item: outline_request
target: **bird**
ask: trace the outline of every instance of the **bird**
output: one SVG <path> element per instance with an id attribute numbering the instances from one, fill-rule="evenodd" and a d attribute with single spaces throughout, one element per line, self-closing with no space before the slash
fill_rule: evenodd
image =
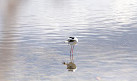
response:
<path id="1" fill-rule="evenodd" d="M 72 46 L 73 46 L 78 43 L 78 38 L 74 37 L 70 37 L 64 42 L 67 43 Z"/>
<path id="2" fill-rule="evenodd" d="M 73 60 L 73 53 L 74 47 L 78 42 L 78 38 L 76 37 L 69 37 L 65 42 L 66 44 L 67 42 L 69 46 L 70 44 L 71 49 L 70 47 L 70 58 L 72 62 Z M 72 57 L 71 58 L 71 56 L 72 56 Z"/>

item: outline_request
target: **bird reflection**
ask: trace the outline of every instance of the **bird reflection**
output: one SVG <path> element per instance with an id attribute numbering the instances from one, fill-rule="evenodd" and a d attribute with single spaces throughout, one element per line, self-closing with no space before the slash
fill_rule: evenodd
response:
<path id="1" fill-rule="evenodd" d="M 68 71 L 75 72 L 77 68 L 76 65 L 76 63 L 75 65 L 73 61 L 68 62 L 70 63 L 63 62 L 64 65 L 68 65 L 67 66 Z"/>
<path id="2" fill-rule="evenodd" d="M 64 42 L 67 43 L 70 45 L 70 62 L 69 63 L 63 62 L 64 65 L 68 65 L 67 66 L 68 71 L 75 72 L 75 71 L 77 68 L 75 62 L 74 64 L 73 53 L 74 47 L 78 41 L 79 40 L 75 37 L 69 37 L 67 41 Z"/>

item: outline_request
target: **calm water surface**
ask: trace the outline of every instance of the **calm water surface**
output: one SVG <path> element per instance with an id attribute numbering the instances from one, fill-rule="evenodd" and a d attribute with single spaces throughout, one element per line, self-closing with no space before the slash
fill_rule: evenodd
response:
<path id="1" fill-rule="evenodd" d="M 28 0 L 20 2 L 16 7 L 16 10 L 7 16 L 4 14 L 4 10 L 0 14 L 0 76 L 0 81 L 136 81 L 137 79 L 137 17 L 137 0 L 76 0 Z M 69 62 L 69 46 L 63 42 L 70 36 L 75 36 L 79 39 L 79 43 L 76 45 L 74 53 L 74 62 L 77 66 L 76 72 L 68 72 L 65 65 L 62 64 L 62 62 Z"/>

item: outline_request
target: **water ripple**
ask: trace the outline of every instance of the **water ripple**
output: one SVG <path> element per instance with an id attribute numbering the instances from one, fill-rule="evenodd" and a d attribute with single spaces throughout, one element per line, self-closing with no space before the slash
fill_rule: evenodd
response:
<path id="1" fill-rule="evenodd" d="M 78 0 L 43 0 L 38 1 L 36 0 L 30 0 L 23 3 L 27 3 L 21 5 L 16 9 L 19 9 L 15 19 L 12 20 L 17 23 L 7 24 L 4 28 L 1 24 L 7 23 L 3 19 L 2 23 L 0 19 L 0 62 L 0 67 L 1 68 L 0 79 L 3 74 L 8 77 L 8 81 L 13 81 L 17 80 L 22 81 L 56 81 L 54 80 L 63 81 L 67 80 L 76 81 L 92 81 L 90 80 L 97 81 L 135 81 L 137 72 L 136 71 L 137 63 L 136 65 L 137 57 L 136 52 L 137 44 L 136 46 L 137 40 L 137 26 L 136 20 L 137 16 L 137 11 L 136 0 L 126 0 L 128 1 L 120 0 L 121 1 L 115 0 L 86 0 L 82 1 Z M 70 50 L 69 46 L 63 42 L 70 36 L 75 36 L 79 38 L 79 43 L 75 46 L 74 55 L 74 61 L 77 66 L 77 70 L 75 73 L 67 72 L 66 67 L 61 62 L 65 61 L 69 62 L 70 60 L 69 54 Z M 0 11 L 0 16 L 2 16 L 1 13 Z"/>

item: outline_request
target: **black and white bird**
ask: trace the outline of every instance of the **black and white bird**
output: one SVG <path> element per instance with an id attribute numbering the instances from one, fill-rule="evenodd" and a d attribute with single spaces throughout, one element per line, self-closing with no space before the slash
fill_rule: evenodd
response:
<path id="1" fill-rule="evenodd" d="M 69 45 L 73 46 L 78 43 L 78 39 L 75 37 L 69 37 L 68 40 L 67 40 L 64 42 L 69 44 Z"/>
<path id="2" fill-rule="evenodd" d="M 70 49 L 70 60 L 73 61 L 73 54 L 74 46 L 78 43 L 78 39 L 75 37 L 70 37 L 64 42 L 69 44 L 71 48 Z"/>
<path id="3" fill-rule="evenodd" d="M 68 65 L 67 66 L 68 71 L 76 72 L 75 71 L 77 68 L 75 64 L 74 65 L 73 54 L 74 46 L 78 43 L 78 39 L 75 37 L 69 37 L 65 42 L 66 44 L 67 42 L 69 46 L 70 44 L 71 49 L 70 47 L 70 61 L 72 62 L 67 63 L 63 62 L 64 65 Z"/>

